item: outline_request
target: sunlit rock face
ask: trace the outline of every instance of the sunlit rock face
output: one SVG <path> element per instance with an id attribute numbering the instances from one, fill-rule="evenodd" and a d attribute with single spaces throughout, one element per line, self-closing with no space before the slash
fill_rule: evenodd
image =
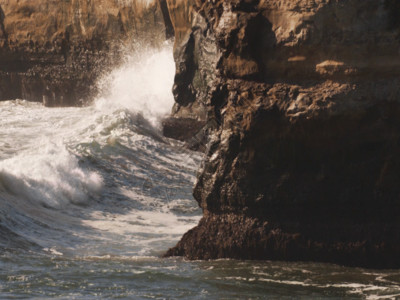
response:
<path id="1" fill-rule="evenodd" d="M 170 14 L 170 17 L 174 28 L 176 41 L 175 41 L 177 46 L 181 45 L 184 41 L 187 35 L 191 33 L 192 26 L 193 12 L 193 5 L 195 2 L 195 0 L 166 0 Z"/>
<path id="2" fill-rule="evenodd" d="M 176 114 L 206 120 L 211 133 L 206 160 L 199 174 L 194 194 L 205 214 L 199 226 L 188 232 L 177 246 L 169 251 L 167 255 L 182 255 L 192 259 L 230 258 L 251 259 L 311 260 L 372 267 L 400 267 L 400 136 L 400 49 L 399 1 L 345 0 L 341 1 L 321 0 L 267 0 L 199 1 L 193 3 L 190 30 L 179 30 L 186 33 L 176 46 L 177 75 L 175 80 Z"/>
<path id="3" fill-rule="evenodd" d="M 0 0 L 0 99 L 7 99 L 22 98 L 33 101 L 41 101 L 50 106 L 78 105 L 95 94 L 94 82 L 101 71 L 106 72 L 107 68 L 119 62 L 122 55 L 122 50 L 137 47 L 144 40 L 156 47 L 165 40 L 167 31 L 159 3 L 163 1 L 109 0 L 104 1 L 94 0 L 74 0 L 66 1 L 44 0 L 37 1 L 27 0 L 16 1 Z"/>

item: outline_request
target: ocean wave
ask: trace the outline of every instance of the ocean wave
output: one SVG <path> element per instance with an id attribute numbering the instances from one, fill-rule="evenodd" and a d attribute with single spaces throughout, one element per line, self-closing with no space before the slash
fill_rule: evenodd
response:
<path id="1" fill-rule="evenodd" d="M 0 103 L 0 206 L 2 226 L 20 238 L 38 245 L 49 255 L 88 256 L 126 255 L 131 256 L 159 255 L 178 240 L 182 234 L 197 223 L 201 213 L 191 195 L 195 171 L 200 161 L 200 155 L 180 148 L 163 137 L 160 132 L 159 120 L 170 111 L 173 101 L 171 89 L 174 73 L 171 45 L 167 45 L 165 49 L 147 51 L 127 57 L 127 63 L 102 79 L 99 84 L 103 92 L 91 106 L 79 108 L 46 108 L 40 104 L 17 100 Z"/>

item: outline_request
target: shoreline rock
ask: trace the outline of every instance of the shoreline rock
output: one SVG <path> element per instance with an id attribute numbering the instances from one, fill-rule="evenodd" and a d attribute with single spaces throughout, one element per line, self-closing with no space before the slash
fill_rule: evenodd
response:
<path id="1" fill-rule="evenodd" d="M 343 2 L 323 0 L 309 1 L 304 0 L 218 1 L 194 1 L 191 21 L 186 23 L 186 34 L 176 46 L 177 75 L 175 79 L 176 115 L 184 111 L 195 114 L 189 107 L 204 107 L 207 124 L 213 123 L 205 161 L 199 173 L 193 195 L 205 213 L 198 226 L 187 233 L 178 244 L 167 252 L 166 256 L 177 255 L 193 259 L 237 258 L 245 259 L 309 260 L 367 267 L 388 268 L 400 267 L 398 255 L 400 248 L 400 165 L 398 161 L 400 156 L 400 58 L 399 54 L 400 30 L 397 1 L 352 0 Z M 176 7 L 180 1 L 173 1 Z"/>

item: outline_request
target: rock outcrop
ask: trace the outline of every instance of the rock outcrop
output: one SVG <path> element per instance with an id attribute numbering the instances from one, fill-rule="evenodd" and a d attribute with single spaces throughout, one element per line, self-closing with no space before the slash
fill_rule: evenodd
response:
<path id="1" fill-rule="evenodd" d="M 133 47 L 145 40 L 157 46 L 172 34 L 170 23 L 164 21 L 166 6 L 165 0 L 145 2 L 134 0 L 76 0 L 66 1 L 44 0 L 22 0 L 18 1 L 0 0 L 0 100 L 22 98 L 32 101 L 41 101 L 50 106 L 78 105 L 92 97 L 96 92 L 95 82 L 100 73 L 120 62 L 123 48 Z"/>
<path id="2" fill-rule="evenodd" d="M 200 171 L 193 195 L 205 213 L 198 226 L 185 234 L 177 246 L 169 250 L 167 255 L 178 255 L 193 259 L 235 258 L 244 259 L 310 260 L 371 267 L 400 267 L 400 89 L 400 6 L 397 0 L 261 0 L 203 1 L 192 1 L 192 16 L 185 26 L 180 25 L 175 52 L 177 71 L 174 89 L 176 101 L 174 116 L 206 119 L 211 130 L 206 159 Z M 180 1 L 171 1 L 177 8 Z"/>
<path id="3" fill-rule="evenodd" d="M 209 73 L 215 70 L 216 60 L 215 54 L 218 50 L 216 47 L 215 39 L 207 40 L 200 32 L 206 30 L 208 25 L 200 19 L 198 13 L 193 11 L 195 0 L 167 0 L 170 16 L 175 32 L 175 40 L 174 55 L 176 63 L 176 68 L 175 83 L 173 87 L 173 92 L 176 102 L 173 108 L 172 116 L 163 122 L 164 134 L 165 136 L 182 140 L 187 141 L 189 148 L 196 150 L 204 150 L 204 144 L 208 130 L 208 126 L 206 125 L 207 117 L 206 101 L 211 84 L 209 84 L 215 77 L 215 73 Z M 186 129 L 184 135 L 181 134 L 183 121 Z M 192 23 L 197 25 L 192 27 Z"/>

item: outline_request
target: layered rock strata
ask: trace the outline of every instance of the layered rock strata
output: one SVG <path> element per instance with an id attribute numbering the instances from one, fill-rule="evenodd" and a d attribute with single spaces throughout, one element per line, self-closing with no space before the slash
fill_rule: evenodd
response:
<path id="1" fill-rule="evenodd" d="M 397 0 L 259 0 L 203 1 L 193 1 L 191 20 L 176 46 L 175 53 L 178 68 L 174 89 L 177 103 L 175 114 L 206 119 L 211 132 L 206 159 L 200 171 L 193 194 L 205 214 L 198 226 L 185 234 L 177 246 L 169 250 L 167 255 L 178 255 L 193 259 L 235 258 L 246 259 L 310 260 L 371 267 L 400 267 L 400 69 L 400 6 Z"/>
<path id="2" fill-rule="evenodd" d="M 139 47 L 143 40 L 157 46 L 164 41 L 167 35 L 172 35 L 171 26 L 165 22 L 162 7 L 167 13 L 165 0 L 143 2 L 138 0 L 88 0 L 55 1 L 51 0 L 22 0 L 18 1 L 0 0 L 0 100 L 21 98 L 33 101 L 42 101 L 49 106 L 79 105 L 96 94 L 95 81 L 99 75 L 120 62 L 125 49 Z"/>

